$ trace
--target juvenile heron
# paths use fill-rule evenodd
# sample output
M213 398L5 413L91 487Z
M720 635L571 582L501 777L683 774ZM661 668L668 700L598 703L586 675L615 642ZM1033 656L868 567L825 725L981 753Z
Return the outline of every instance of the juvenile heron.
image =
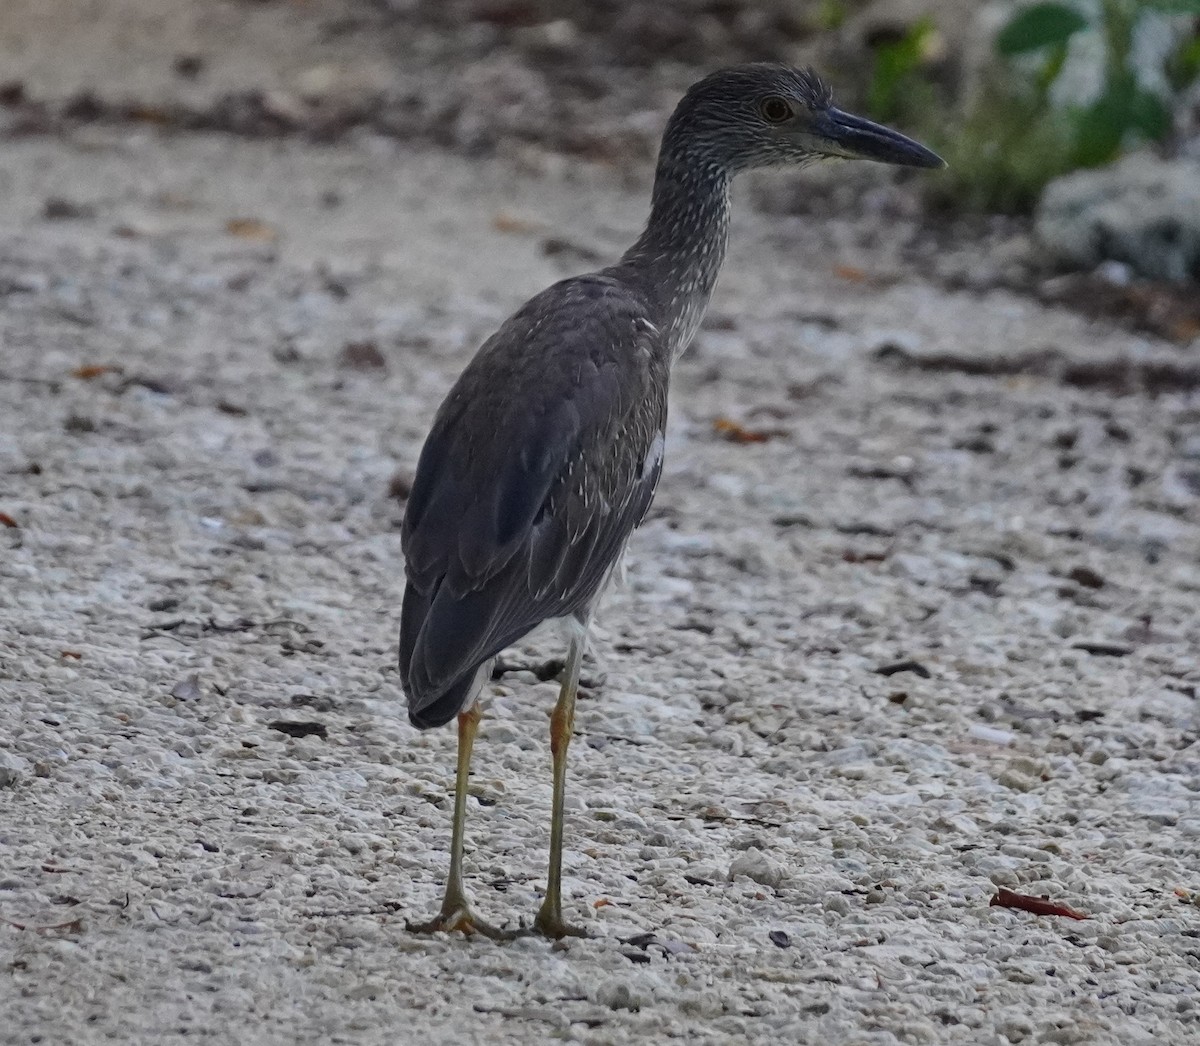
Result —
M636 243L613 266L558 282L529 300L485 342L443 401L420 456L403 523L407 584L403 601L399 663L411 723L424 730L458 719L458 761L449 875L441 911L419 931L452 930L510 936L475 917L462 884L462 860L469 764L480 713L476 700L498 654L547 620L562 619L569 625L569 651L550 725L553 793L548 881L533 929L549 937L580 933L564 921L560 903L565 772L589 617L625 546L650 506L661 471L670 369L701 323L726 252L732 176L744 170L775 165L803 165L823 157L859 158L912 167L944 167L937 155L897 132L834 109L830 90L810 71L755 63L713 73L692 86L672 114L661 142L648 224Z

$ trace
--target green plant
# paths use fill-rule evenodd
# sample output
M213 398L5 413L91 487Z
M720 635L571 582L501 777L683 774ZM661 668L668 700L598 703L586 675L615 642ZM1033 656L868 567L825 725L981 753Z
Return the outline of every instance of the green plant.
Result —
M946 121L924 132L933 147L948 160L948 170L925 190L931 203L950 210L984 211L1014 214L1030 212L1047 182L1073 169L1070 129L1061 111L1045 105L1039 92L1027 86L1018 88L999 75L990 75L981 87L973 102L959 122Z
M929 85L918 75L936 41L936 31L932 18L926 17L919 20L900 37L880 44L875 49L872 75L867 98L867 108L873 118L883 121L902 119L921 104L931 100ZM921 97L914 98L914 91Z
M819 28L825 30L833 30L839 28L846 20L848 13L846 5L842 0L821 0L816 9L815 22Z
M996 63L986 71L966 110L957 114L944 92L939 94L927 75L927 57L936 35L933 25L924 19L902 37L877 46L867 106L874 117L908 124L949 160L949 171L929 184L934 202L958 209L1016 212L1031 210L1046 182L1072 169L1109 163L1132 141L1162 142L1171 132L1170 100L1142 87L1132 65L1133 44L1139 21L1151 13L1200 16L1200 0L1099 0L1089 8L1055 0L1021 7L995 38ZM1057 103L1052 90L1064 67L1072 38L1081 33L1100 33L1103 43L1102 88L1096 98L1083 106ZM1180 34L1180 43L1161 70L1170 91L1180 91L1200 76L1200 21L1190 33Z
M1196 35L1190 39L1185 39L1168 60L1166 70L1167 78L1173 90L1181 91L1200 77L1200 25Z
M1088 31L1101 32L1104 42L1103 89L1092 102L1067 113L1072 137L1072 165L1095 166L1115 160L1129 138L1161 142L1172 129L1171 113L1164 98L1140 85L1131 61L1135 29L1139 21L1149 13L1200 15L1200 0L1100 0L1096 24L1091 24L1079 9L1057 2L1042 2L1020 9L996 38L997 51L1005 57L1037 53L1045 56L1036 77L1044 104L1049 104L1049 89L1062 70L1070 40L1075 34Z

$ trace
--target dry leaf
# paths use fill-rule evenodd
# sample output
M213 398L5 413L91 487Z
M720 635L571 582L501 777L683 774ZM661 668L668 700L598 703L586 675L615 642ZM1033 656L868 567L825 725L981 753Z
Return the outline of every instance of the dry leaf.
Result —
M844 280L851 282L860 283L865 282L868 278L866 271L858 267L844 264L839 264L834 266L833 271L836 276Z
M1066 917L1077 920L1087 920L1087 915L1065 905L1053 902L1046 898L1016 893L1001 887L997 894L990 900L989 905L1022 910L1038 915Z
M537 225L533 222L505 211L500 211L493 216L492 221L493 228L502 233L511 234L536 232Z
M84 380L90 380L109 373L119 372L120 368L114 365L95 364L93 365L84 365L77 368L70 373L73 377Z
M16 529L20 526L16 520L10 515L4 512L0 511L0 525L3 525L4 527Z
M1187 343L1200 334L1200 319L1192 317L1185 317L1172 324L1169 329L1169 336L1174 340L1181 343Z
M600 898L593 903L593 909L599 909L608 906L613 906L613 902L607 898Z
M750 429L726 417L717 417L713 423L713 429L716 434L733 443L743 444L764 443L773 438L788 435L787 430L779 428L757 429Z
M83 659L83 655L81 652L70 650L62 650L60 654L61 658L66 659L70 659L78 661Z
M262 220L254 218L234 218L227 222L225 228L228 233L239 238L260 243L272 243L278 239L278 233L274 228Z
M167 110L158 106L141 104L132 106L128 111L128 116L135 121L161 125L172 123L173 115Z

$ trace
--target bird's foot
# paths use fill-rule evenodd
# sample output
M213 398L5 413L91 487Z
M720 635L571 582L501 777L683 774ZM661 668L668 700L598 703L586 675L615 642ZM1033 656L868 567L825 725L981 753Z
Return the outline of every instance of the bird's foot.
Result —
M496 682L509 672L528 671L535 675L539 681L544 682L560 680L566 664L563 659L550 659L543 662L520 662L497 659L491 673L491 679ZM585 690L596 690L604 686L607 678L607 672L598 670L592 674L581 675L579 686Z
M564 920L560 910L552 910L544 906L538 912L533 925L533 931L550 939L557 940L567 937L587 938L591 936L587 929L569 924Z
M416 924L406 920L406 930L416 934L427 934L441 932L460 932L468 936L478 934L496 941L509 941L528 934L528 929L511 930L497 927L480 919L466 903L445 904L439 914L427 922Z

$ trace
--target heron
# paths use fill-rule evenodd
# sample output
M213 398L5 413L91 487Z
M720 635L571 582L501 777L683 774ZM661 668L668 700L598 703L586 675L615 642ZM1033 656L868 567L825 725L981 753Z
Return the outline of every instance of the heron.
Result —
M410 928L418 932L459 931L501 939L515 935L477 917L463 882L463 853L470 761L481 714L478 698L499 653L550 621L565 625L567 651L557 703L551 713L552 798L548 884L531 930L553 939L586 934L563 917L561 879L566 771L581 667L593 610L651 503L661 474L671 366L691 342L703 318L725 255L729 235L731 181L740 171L771 166L802 166L823 158L863 159L916 168L943 168L940 156L898 132L834 107L831 89L812 71L756 62L708 74L688 89L666 124L656 166L649 219L641 235L614 265L555 283L526 302L481 346L441 403L419 457L401 528L406 577L401 616L399 666L410 722L422 731L457 720L458 751L449 872L441 909L431 921Z

